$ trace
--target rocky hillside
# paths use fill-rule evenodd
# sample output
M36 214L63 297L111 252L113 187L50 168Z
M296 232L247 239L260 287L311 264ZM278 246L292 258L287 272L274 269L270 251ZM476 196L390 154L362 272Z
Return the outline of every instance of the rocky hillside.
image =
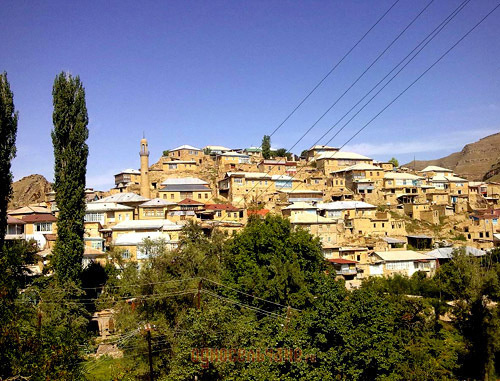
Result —
M484 176L483 180L487 181L486 180L494 182L500 182L500 158L496 163L492 165L490 169Z
M488 179L495 174L492 170L497 163L497 170L500 169L500 138L500 132L481 139L476 142L468 144L459 152L453 153L448 156L439 159L424 161L417 161L408 163L403 165L413 169L414 165L416 170L420 170L430 165L434 165L452 169L455 173L472 181L480 181L484 179L487 173L492 173Z
M51 191L51 184L46 180L44 176L38 174L34 174L25 177L13 183L13 196L9 205L9 209L11 209L45 201L45 193Z

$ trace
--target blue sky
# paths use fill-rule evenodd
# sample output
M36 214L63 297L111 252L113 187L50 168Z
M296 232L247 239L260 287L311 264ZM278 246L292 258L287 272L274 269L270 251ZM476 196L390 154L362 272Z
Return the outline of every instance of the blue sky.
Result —
M162 151L183 144L198 146L217 144L237 148L260 144L263 135L270 133L305 95L394 1L270 1L95 1L79 2L57 1L2 1L0 69L7 71L20 117L17 143L18 154L13 164L15 180L35 172L53 180L53 158L50 134L52 127L52 84L57 73L67 71L80 76L84 84L90 122L88 186L106 190L113 185L113 174L126 168L139 166L139 141L144 131L149 142L151 163L157 161ZM461 149L463 145L500 130L500 13L499 9L409 91L345 148L383 160L395 156L401 161L437 158ZM304 105L272 138L272 146L290 148L305 131L430 0L401 0L388 15ZM370 71L294 150L297 154L311 145L451 11L460 1L436 0L417 21ZM329 144L339 147L497 3L489 0L472 0L462 13L348 126Z

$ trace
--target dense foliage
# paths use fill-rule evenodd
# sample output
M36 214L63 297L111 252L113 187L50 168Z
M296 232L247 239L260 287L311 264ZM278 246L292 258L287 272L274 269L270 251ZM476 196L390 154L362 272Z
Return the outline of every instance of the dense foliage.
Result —
M7 225L7 209L12 193L12 183L11 162L16 154L16 146L15 146L17 131L18 114L15 110L12 91L5 72L0 75L0 250L3 246Z
M57 224L57 240L53 252L53 264L57 277L62 281L69 281L78 282L81 270L84 247L83 239L84 231L86 169L88 153L88 147L86 143L88 136L87 126L88 122L84 88L78 76L74 78L69 73L61 73L55 79L53 89L53 125L52 138L54 149L55 166L54 170L56 201L59 212Z
M151 256L140 265L124 261L119 250L111 250L109 263L104 267L94 264L85 269L81 277L83 290L70 282L63 288L47 276L27 284L22 266L29 261L29 245L16 249L18 261L2 284L2 290L10 290L9 304L2 304L3 338L1 342L1 377L21 376L36 380L49 379L128 380L147 379L149 372L147 331L150 327L153 372L156 380L213 380L217 379L260 380L427 380L490 379L495 378L500 329L496 302L500 295L500 251L495 251L487 258L473 258L457 252L454 259L440 266L433 279L417 272L413 277L369 278L360 289L348 291L323 258L318 240L305 231L293 229L287 219L268 215L265 219L251 219L244 230L231 236L214 229L209 236L198 224L186 224L177 249L171 250L163 240L144 240L142 250ZM88 325L90 312L106 308L114 310L116 334L103 342ZM94 353L101 342L113 344L123 353L123 357L87 357L84 353ZM5 283L7 278L18 279L11 285Z

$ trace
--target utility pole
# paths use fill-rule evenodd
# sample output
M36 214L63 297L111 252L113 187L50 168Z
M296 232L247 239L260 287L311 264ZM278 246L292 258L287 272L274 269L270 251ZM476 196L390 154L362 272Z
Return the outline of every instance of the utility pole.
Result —
M291 312L291 308L289 305L287 308L285 324L284 330L285 332L287 331L290 319Z
M201 292L203 279L200 279L199 283L198 283L197 300L197 309L200 310L201 308Z
M151 326L148 322L144 327L147 332L146 337L148 344L148 348L149 368L149 380L152 381L154 380L153 371L152 353L151 338Z

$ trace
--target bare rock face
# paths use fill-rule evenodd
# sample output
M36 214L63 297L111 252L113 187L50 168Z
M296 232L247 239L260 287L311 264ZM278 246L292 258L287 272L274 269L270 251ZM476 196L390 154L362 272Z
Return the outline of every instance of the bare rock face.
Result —
M500 132L481 139L476 142L468 144L459 152L453 153L448 156L439 159L424 161L416 161L403 165L409 168L421 170L427 166L433 165L451 169L458 175L466 178L471 181L480 181L490 179L494 174L488 177L487 174L494 169L494 165L500 162ZM500 165L497 165L497 169L500 169Z
M9 209L12 209L21 207L36 203L44 202L46 193L52 190L51 184L46 180L44 176L38 174L34 174L25 177L13 183L13 196L9 204Z
M484 175L483 180L486 181L496 182L500 182L500 158L496 163L492 165L489 171Z

